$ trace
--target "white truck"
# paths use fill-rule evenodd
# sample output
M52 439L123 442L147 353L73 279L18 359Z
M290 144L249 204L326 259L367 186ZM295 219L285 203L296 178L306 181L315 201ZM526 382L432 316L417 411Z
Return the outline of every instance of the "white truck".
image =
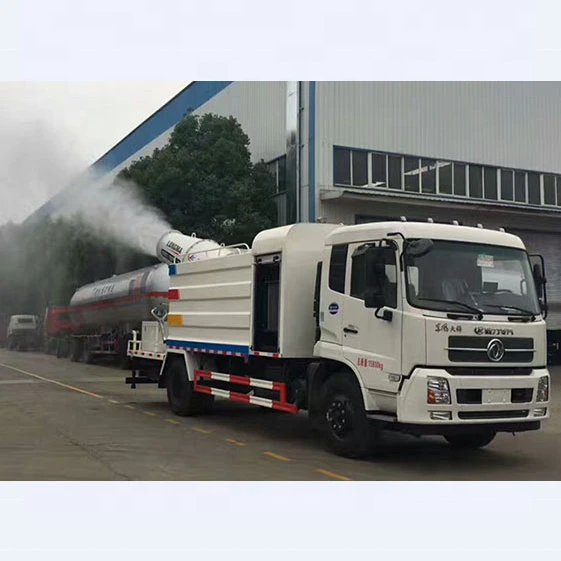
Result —
M37 349L39 342L38 320L37 316L28 314L18 314L10 317L7 329L7 342L9 350L15 350L24 351L28 349Z
M512 234L475 227L401 221L354 225L298 224L261 231L250 246L222 247L215 243L170 231L158 242L158 256L169 265L168 309L154 309L155 322L144 322L141 339L136 332L127 352L133 363L132 375L125 380L134 388L138 383L155 383L166 389L170 409L177 415L199 415L209 409L215 396L293 413L305 410L331 452L348 457L361 457L374 452L381 430L396 430L416 435L441 434L452 446L473 449L488 445L498 432L536 431L549 416L550 379L546 364L546 301L543 259L533 266L521 240Z

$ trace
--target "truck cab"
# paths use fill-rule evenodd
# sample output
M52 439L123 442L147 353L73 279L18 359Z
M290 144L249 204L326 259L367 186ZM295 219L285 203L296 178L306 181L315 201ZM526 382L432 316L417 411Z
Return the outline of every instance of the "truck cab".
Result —
M534 268L521 240L516 236L497 231L462 226L427 223L387 222L339 227L328 236L323 253L317 308L318 339L314 348L314 355L354 373L363 399L366 416L379 421L385 426L419 434L442 434L452 443L477 446L487 444L499 430L511 432L537 429L549 415L549 375L546 366L546 300L543 264L537 263ZM325 411L326 416L333 419L332 428L340 427L345 403L333 399L332 410Z

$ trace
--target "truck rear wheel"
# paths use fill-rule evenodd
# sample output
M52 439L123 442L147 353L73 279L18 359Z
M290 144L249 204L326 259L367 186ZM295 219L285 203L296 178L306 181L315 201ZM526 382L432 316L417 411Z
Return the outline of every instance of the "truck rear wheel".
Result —
M189 380L186 368L183 359L173 359L166 372L166 383L168 402L173 413L179 416L191 416L198 415L209 409L213 402L213 396L198 393L193 390L193 383Z
M325 384L320 399L318 411L318 424L323 436L324 441L329 450L337 455L352 458L364 457L373 452L377 439L377 432L366 417L363 399L359 386L352 378L352 373L338 373L329 378Z
M452 447L458 449L473 450L487 446L496 437L496 432L488 430L479 430L474 432L453 434L445 435L445 438Z
M81 356L82 352L82 343L79 339L75 338L72 341L71 357L71 361L76 362L78 362Z

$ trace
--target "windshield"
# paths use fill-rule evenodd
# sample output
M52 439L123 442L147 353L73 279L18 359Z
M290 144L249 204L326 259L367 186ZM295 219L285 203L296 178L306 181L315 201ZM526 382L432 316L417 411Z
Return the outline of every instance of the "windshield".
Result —
M406 255L407 295L409 303L417 307L435 310L474 313L488 313L502 315L531 315L540 313L540 309L529 260L526 253L519 249L481 244L435 240L431 250L423 256Z

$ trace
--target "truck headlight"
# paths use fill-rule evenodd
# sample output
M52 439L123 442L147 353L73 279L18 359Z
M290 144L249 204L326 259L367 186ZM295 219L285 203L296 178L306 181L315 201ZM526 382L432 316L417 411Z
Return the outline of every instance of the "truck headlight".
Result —
M449 385L447 379L438 377L429 377L427 380L427 404L451 404L451 399Z
M549 376L541 376L538 382L537 394L536 399L537 402L545 402L549 400Z

